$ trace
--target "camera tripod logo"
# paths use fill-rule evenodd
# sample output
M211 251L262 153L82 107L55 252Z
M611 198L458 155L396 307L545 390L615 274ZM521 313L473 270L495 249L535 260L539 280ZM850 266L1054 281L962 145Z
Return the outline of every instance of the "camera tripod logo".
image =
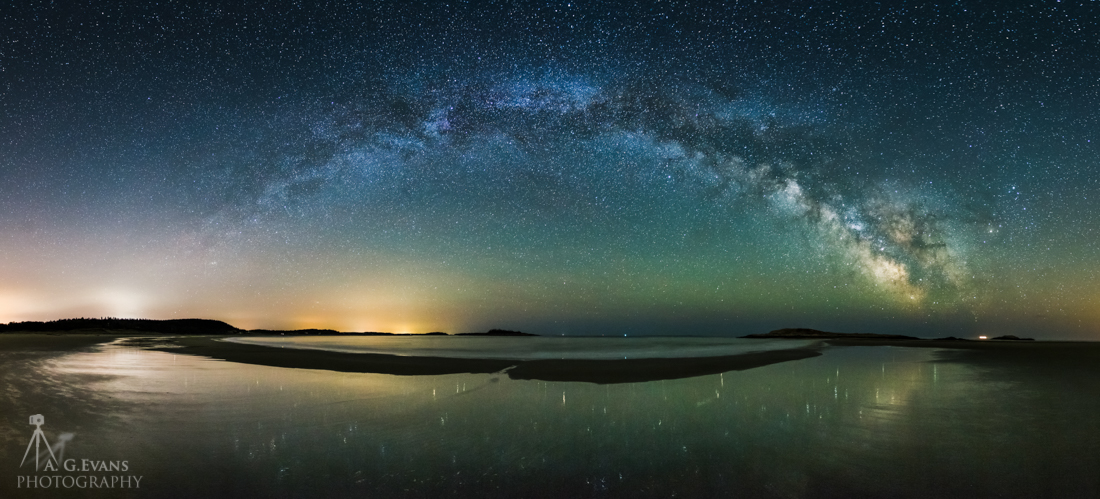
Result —
M20 465L21 468L26 462L32 448L35 450L35 471L39 470L40 464L40 460L48 453L49 459L46 460L47 467L51 459L56 466L63 461L65 444L73 439L74 434L70 433L64 433L59 436L57 442L51 446L47 440L41 427L44 423L44 416L40 414L30 416L29 424L37 426L36 427ZM42 444L45 444L45 451L41 450ZM58 451L57 455L54 451Z

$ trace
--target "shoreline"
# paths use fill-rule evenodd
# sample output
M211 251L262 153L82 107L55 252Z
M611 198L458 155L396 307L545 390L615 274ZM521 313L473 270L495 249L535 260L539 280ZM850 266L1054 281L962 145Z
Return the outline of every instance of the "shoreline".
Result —
M991 365L1014 365L1037 367L1073 366L1090 371L1100 365L1100 342L1066 341L973 341L828 338L807 346L710 357L611 359L546 359L524 360L460 358L428 356L407 356L371 353L350 353L244 344L219 340L232 335L174 336L102 330L83 332L33 332L0 334L0 351L31 351L64 353L129 338L128 345L156 351L204 357L231 362L274 367L412 376L458 374L507 374L511 379L604 384L629 383L687 378L744 370L819 356L829 347L883 346L939 349L939 361Z

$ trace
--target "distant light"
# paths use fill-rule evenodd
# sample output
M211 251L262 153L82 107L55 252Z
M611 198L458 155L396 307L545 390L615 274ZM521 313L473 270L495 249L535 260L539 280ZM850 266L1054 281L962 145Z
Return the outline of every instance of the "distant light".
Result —
M979 335L979 340L984 340L988 339L987 336L983 335L981 335L980 337Z

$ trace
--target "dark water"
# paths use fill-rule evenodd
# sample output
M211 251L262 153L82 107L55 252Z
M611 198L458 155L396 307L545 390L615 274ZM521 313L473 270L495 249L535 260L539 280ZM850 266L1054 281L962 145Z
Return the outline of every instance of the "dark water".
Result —
M0 497L938 497L1100 497L1100 369L1079 363L1065 366L960 362L956 352L899 347L829 347L823 356L743 371L688 379L613 385L519 381L496 375L399 376L274 368L214 361L114 344L61 354L8 348L0 353ZM46 439L53 444L61 432L73 432L64 458L127 461L129 474L142 477L140 489L17 489L16 477L33 474L33 466L19 466L32 434L30 414L44 414Z

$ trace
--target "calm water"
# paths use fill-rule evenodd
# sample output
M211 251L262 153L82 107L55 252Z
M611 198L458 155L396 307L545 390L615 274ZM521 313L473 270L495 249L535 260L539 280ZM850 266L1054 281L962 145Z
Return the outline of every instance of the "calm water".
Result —
M953 362L945 351L888 347L827 348L823 356L744 371L673 381L610 385L518 381L495 375L399 376L287 369L229 363L111 344L63 354L0 349L0 497L138 496L143 497L468 497L847 497L851 496L922 497L935 496L1100 497L1100 394L1092 371L1050 369L1039 373ZM128 461L131 474L144 477L137 491L75 489L33 492L15 488L19 465L32 433L27 416L42 413L46 438L53 443L62 431L76 434L66 447L66 458ZM668 339L629 339L641 343ZM626 350L652 347L637 343Z

